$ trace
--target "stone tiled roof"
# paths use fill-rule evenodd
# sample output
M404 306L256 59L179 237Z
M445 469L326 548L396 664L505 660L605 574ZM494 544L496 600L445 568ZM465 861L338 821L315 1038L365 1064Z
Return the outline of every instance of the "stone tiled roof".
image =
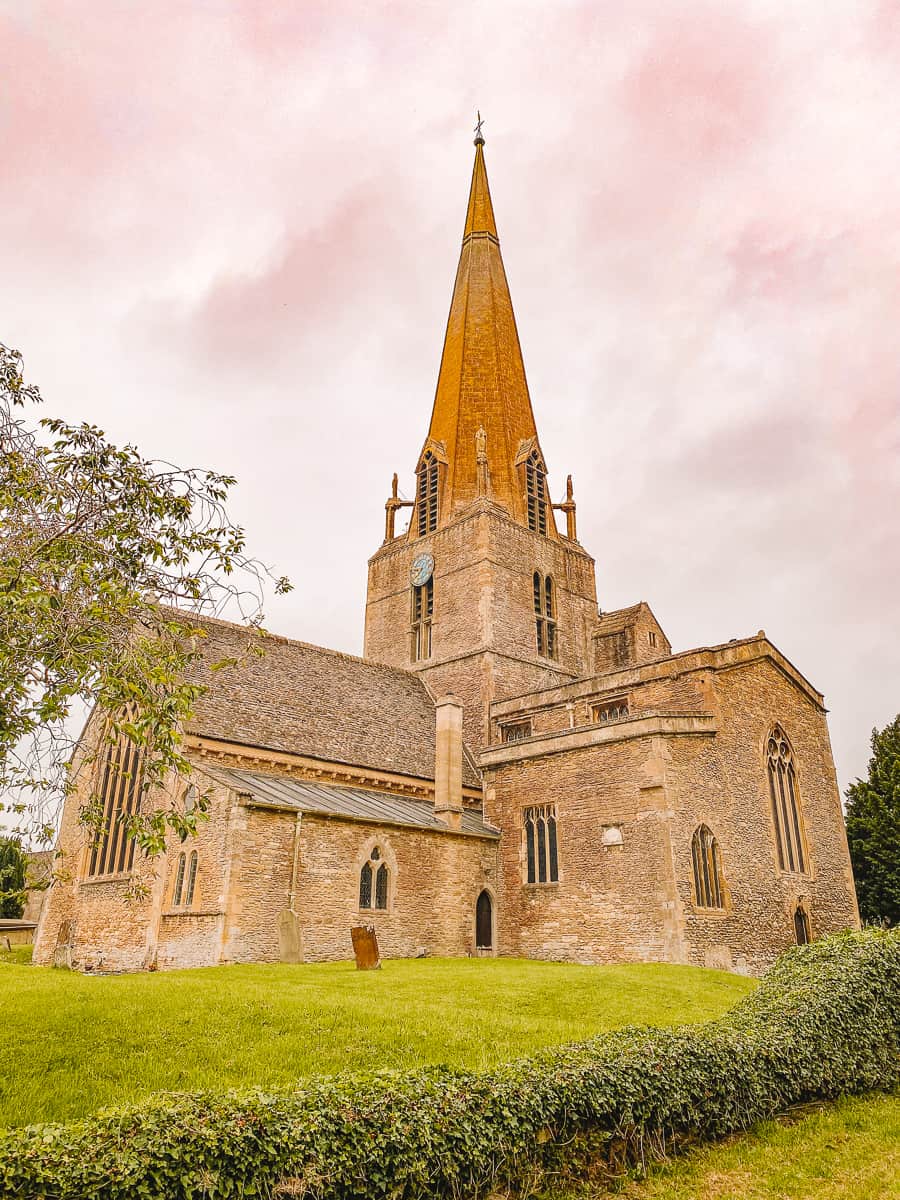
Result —
M448 826L436 818L430 802L358 788L304 781L236 769L205 767L208 773L258 804L295 811L350 818L373 823L406 826L448 832ZM480 811L463 810L460 833L493 838L499 837L499 831L484 824Z
M635 622L640 612L643 601L629 607L604 613L600 616L598 622L592 631L595 636L605 636L622 632Z
M272 634L258 639L264 654L254 654L248 628L213 618L192 616L191 621L205 629L207 637L201 641L203 665L196 668L195 679L207 687L186 730L195 735L424 779L434 779L435 731L435 706L421 679L409 672ZM480 787L480 779L469 754L464 754L463 779L465 786ZM213 672L208 665L224 660L237 660L237 664Z

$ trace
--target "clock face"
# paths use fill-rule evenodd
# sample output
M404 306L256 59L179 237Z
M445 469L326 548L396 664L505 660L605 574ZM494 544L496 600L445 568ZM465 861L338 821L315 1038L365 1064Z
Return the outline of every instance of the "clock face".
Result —
M418 587L424 586L432 576L434 568L434 560L433 556L427 553L420 553L413 561L410 571L410 579L413 586Z

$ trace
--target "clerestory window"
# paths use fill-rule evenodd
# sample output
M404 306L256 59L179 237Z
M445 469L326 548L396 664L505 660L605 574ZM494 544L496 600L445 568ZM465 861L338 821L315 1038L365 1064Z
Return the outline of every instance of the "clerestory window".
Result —
M386 911L388 907L389 868L382 858L380 850L377 846L372 849L368 861L363 864L360 873L359 898L359 908Z
M555 805L530 806L523 811L526 859L526 879L529 884L540 883L554 883L558 881L557 821Z
M423 536L436 530L438 521L438 494L439 472L438 462L432 451L428 450L424 455L418 472L417 489L417 506L418 536Z
M551 576L542 576L538 571L533 574L533 601L535 614L536 642L538 655L553 658L557 658L557 637L555 591L554 584Z
M707 825L701 825L695 832L692 839L692 854L695 900L698 907L717 909L724 908L721 864L718 843Z
M536 449L529 456L526 461L526 493L528 524L530 529L544 535L547 533L547 510L548 506L547 495L546 472L544 465Z
M127 832L127 822L139 811L142 786L142 768L140 748L123 735L105 749L97 771L97 801L101 811L100 823L95 835L88 864L87 876L92 877L126 873L132 869L135 851L135 841ZM135 713L129 707L124 714L125 721L133 721Z
M775 831L776 849L779 867L786 872L807 873L807 860L793 753L789 740L781 726L776 724L767 739L766 756L771 806Z
M411 643L411 655L413 662L430 658L432 650L432 627L434 604L434 580L432 576L424 585L412 588Z

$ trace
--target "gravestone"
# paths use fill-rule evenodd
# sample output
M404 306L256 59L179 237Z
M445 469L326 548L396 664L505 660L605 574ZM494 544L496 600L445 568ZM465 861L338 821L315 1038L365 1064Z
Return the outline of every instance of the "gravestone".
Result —
M356 962L357 970L371 970L380 968L380 957L376 934L374 925L351 927L351 936Z

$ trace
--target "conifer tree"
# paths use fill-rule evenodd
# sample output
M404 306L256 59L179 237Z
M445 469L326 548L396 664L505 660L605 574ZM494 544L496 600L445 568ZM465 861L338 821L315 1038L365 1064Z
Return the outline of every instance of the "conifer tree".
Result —
M18 839L11 837L0 837L0 918L17 919L21 918L24 911L27 861Z
M871 740L872 754L866 780L858 780L847 789L847 835L855 879L861 919L894 926L900 924L900 714L894 720L882 730L873 730Z

